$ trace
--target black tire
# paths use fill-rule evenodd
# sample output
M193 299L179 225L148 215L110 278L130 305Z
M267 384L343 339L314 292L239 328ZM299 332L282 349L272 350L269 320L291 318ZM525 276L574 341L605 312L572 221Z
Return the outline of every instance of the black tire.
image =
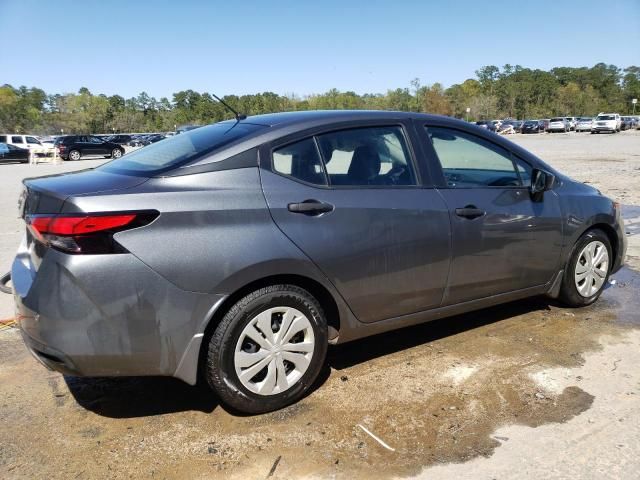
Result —
M597 229L593 229L586 232L575 244L570 258L566 266L560 290L560 298L562 302L571 307L580 307L589 305L595 302L599 297L607 284L613 260L612 249L608 236L601 230ZM579 293L574 280L574 275L580 254L585 247L593 241L598 241L603 243L606 247L609 259L605 279L600 289L592 295L588 297L584 297Z
M80 160L82 157L81 152L77 150L71 150L67 156L68 160L72 160L73 161L74 159L73 158L74 154L77 154L79 158L75 159L76 160Z
M211 336L208 346L205 374L208 384L217 394L222 402L233 410L250 414L258 414L280 409L301 399L313 385L324 365L328 345L327 326L323 309L317 300L304 289L291 285L274 285L259 289L247 295L236 303L225 315ZM234 364L235 347L244 329L254 317L265 310L278 306L293 307L307 316L312 328L315 342L314 351L306 371L297 382L283 392L270 395L261 395L253 392L244 386L238 377Z

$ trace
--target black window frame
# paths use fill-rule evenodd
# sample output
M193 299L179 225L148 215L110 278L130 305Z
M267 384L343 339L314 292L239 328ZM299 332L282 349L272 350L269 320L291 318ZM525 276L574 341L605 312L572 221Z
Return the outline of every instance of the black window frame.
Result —
M415 138L410 133L411 121L372 120L370 121L348 122L341 124L333 124L304 130L281 138L264 145L261 148L268 160L264 165L261 161L261 166L266 167L272 173L304 185L315 188L328 190L385 189L406 189L433 188L432 184L427 186L423 182L423 170L419 168L420 164L417 151L414 146ZM399 127L408 152L407 165L413 169L414 185L332 185L327 171L325 159L319 146L317 136L348 130L374 128L383 128L385 127ZM314 184L280 172L275 169L273 155L274 151L313 137L315 147L322 162L327 185Z
M492 189L529 190L530 186L525 185L523 179L517 166L516 160L528 165L531 170L537 168L535 165L516 154L510 149L488 138L476 134L455 126L440 124L421 122L425 142L427 142L428 155L433 160L429 162L429 167L437 169L440 177L437 188L441 189L462 190L485 189ZM429 128L445 128L475 138L492 145L506 152L517 176L520 181L520 185L508 186L510 185L500 186L481 185L465 187L453 187L449 186L444 175L444 171L436 150L429 135Z

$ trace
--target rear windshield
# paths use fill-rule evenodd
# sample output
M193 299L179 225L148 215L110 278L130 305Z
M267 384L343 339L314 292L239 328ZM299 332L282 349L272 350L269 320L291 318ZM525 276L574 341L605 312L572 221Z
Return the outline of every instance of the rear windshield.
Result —
M611 120L615 120L615 117L611 115L601 115L597 117L597 120L606 120L604 121Z
M563 118L553 118L549 121L554 122L563 122L566 120Z
M202 127L174 136L127 154L120 158L107 163L97 168L118 173L146 175L157 174L188 163L242 138L250 135L264 128L265 126L234 122L223 122Z

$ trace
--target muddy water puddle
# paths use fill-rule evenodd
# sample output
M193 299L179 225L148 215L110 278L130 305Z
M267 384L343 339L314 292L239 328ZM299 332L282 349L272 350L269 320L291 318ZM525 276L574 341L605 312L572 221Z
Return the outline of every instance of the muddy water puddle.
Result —
M531 379L535 372L552 367L575 367L582 364L584 353L598 348L601 335L619 335L640 325L640 274L624 268L595 305L582 309L564 309L543 298L517 302L382 335L330 349L328 366L315 390L304 400L282 411L251 417L236 416L224 410L208 392L170 379L89 379L67 378L45 371L20 348L18 336L0 338L1 348L0 475L4 477L96 478L134 476L138 478L267 478L288 478L306 476L349 478L384 478L417 474L427 465L463 461L492 454L507 438L495 437L493 432L502 425L521 424L534 427L551 422L564 422L589 409L595 398L581 388L579 376L560 394L544 391Z

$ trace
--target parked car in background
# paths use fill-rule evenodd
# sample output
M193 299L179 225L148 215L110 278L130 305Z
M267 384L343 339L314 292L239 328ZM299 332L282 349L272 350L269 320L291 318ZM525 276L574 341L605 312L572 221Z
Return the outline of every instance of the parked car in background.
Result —
M46 136L44 137L39 137L38 139L41 143L44 146L48 148L53 149L55 144L55 141L57 137L51 136Z
M633 128L633 125L632 118L628 116L622 116L621 119L621 124L620 129L621 131L628 130Z
M132 140L132 136L127 134L115 134L117 135L112 135L106 138L106 140L112 143L115 143L122 146L126 145Z
M522 120L514 120L512 123L517 133L522 133L522 127L524 123L524 121Z
M592 126L593 122L593 118L591 117L579 117L576 124L575 131L578 132L587 131L591 131Z
M591 186L570 179L518 145L460 120L416 113L345 111L307 111L255 116L206 126L136 151L91 170L24 180L20 214L27 224L11 273L18 321L25 344L42 364L71 376L171 375L193 385L200 378L233 410L255 414L281 408L306 396L324 367L328 346L525 297L548 294L575 308L596 302L612 274L620 269L627 249L620 206Z
M569 129L570 131L575 130L577 124L577 120L576 117L570 116L572 117L565 117L567 121L569 124Z
M516 134L516 130L512 121L503 121L497 131L497 133L504 135L512 134Z
M92 135L70 135L57 138L55 145L59 156L64 160L71 160L75 161L88 156L100 156L108 158L120 158L125 152L124 148L118 144L106 141Z
M523 123L522 130L522 134L531 133L537 133L544 132L544 123L540 120L527 120Z
M542 131L547 131L550 121L549 119L541 119L539 121L542 127Z
M569 123L565 117L555 117L550 119L549 124L547 131L551 133L558 132L565 132L565 133L570 131L570 127Z
M620 131L621 125L621 119L619 114L615 113L600 113L594 120L592 124L591 134L605 132L615 133Z
M28 163L30 158L30 151L27 149L18 147L12 144L0 143L0 162L5 162L9 161L13 162Z
M135 134L131 136L131 140L128 143L129 146L134 147L140 147L144 145L143 143L144 137L145 139L147 135L143 134Z
M42 144L39 139L34 136L30 135L16 134L0 134L0 143L11 144L23 149L32 150L37 153L44 154L51 148L46 145Z
M476 125L491 131L496 131L496 127L492 121L488 120L483 120L476 122Z

